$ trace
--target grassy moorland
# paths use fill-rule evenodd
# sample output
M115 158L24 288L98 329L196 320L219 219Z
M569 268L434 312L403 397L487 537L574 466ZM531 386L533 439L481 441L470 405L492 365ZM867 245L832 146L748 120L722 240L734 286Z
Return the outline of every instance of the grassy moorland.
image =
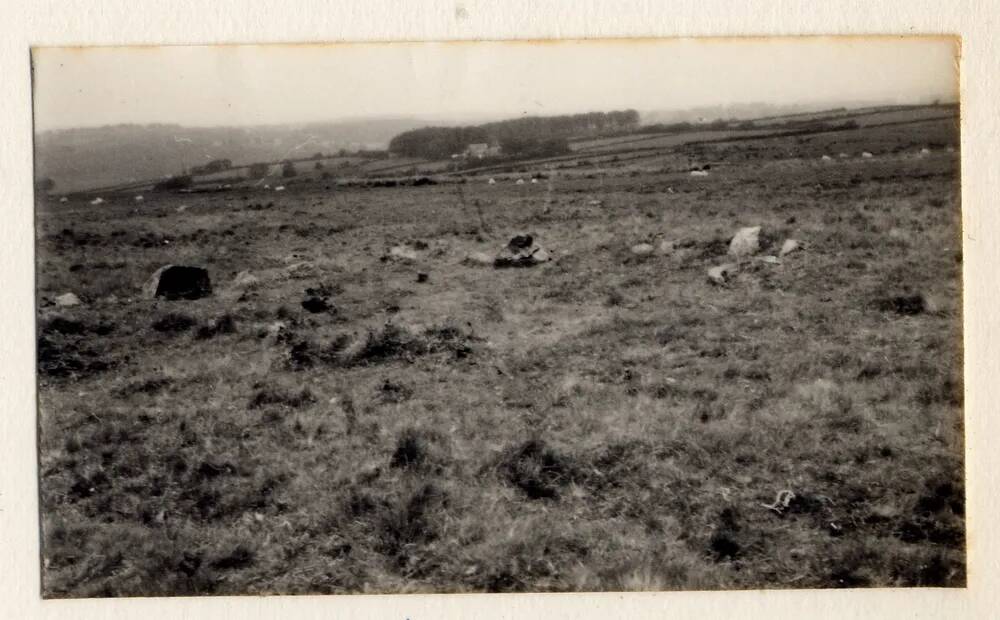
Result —
M39 413L44 595L51 597L195 594L614 590L964 585L964 554L959 175L955 123L933 121L861 131L680 146L563 168L536 183L482 176L418 187L339 187L317 177L294 179L283 193L243 187L215 194L108 196L106 204L44 202L38 205ZM709 284L705 269L722 263L734 230L760 224L766 255L790 236L804 246L775 264L748 260L727 287ZM146 277L167 262L208 268L215 293L197 301L147 300L139 294ZM494 252L514 234L528 232L552 253L552 262L526 269L495 269L466 260L472 252ZM60 309L51 300L71 290L83 303ZM690 177L691 163L712 164L709 177ZM410 249L411 259L386 256L398 244ZM644 241L658 250L638 256L629 248Z

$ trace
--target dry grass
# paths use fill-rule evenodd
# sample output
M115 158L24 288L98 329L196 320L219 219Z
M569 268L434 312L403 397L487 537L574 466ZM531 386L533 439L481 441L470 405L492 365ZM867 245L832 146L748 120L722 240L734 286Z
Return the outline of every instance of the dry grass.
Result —
M957 158L941 151L920 159L892 149L941 139L938 125L889 128L819 137L706 145L657 157L712 162L711 177L692 180L682 168L633 173L631 159L602 173L559 174L551 184L489 186L478 176L464 185L464 205L450 186L334 189L302 180L279 197L250 189L195 197L155 196L133 215L131 204L40 206L38 218L40 461L45 595L58 597L186 594L614 590L962 585L965 580ZM731 232L748 224L806 245L776 265L749 263L726 288L708 285L704 270L721 261ZM165 262L207 267L216 293L198 301L148 301L137 294L145 278ZM463 263L469 252L496 250L517 233L530 233L553 254L552 262L528 269L500 270ZM877 153L876 159L817 162L818 153L861 148ZM633 259L630 246L673 240L675 252ZM57 310L47 301L72 289L86 304ZM402 242L416 249L415 261L380 260ZM336 311L310 312L301 303L320 298ZM253 286L230 285L243 270L258 278Z

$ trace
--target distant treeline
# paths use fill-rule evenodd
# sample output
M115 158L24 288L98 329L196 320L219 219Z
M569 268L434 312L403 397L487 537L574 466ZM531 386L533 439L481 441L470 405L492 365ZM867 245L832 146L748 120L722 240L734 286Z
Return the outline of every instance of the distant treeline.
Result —
M571 137L634 130L639 124L639 113L634 110L625 110L545 117L527 117L473 126L455 127L428 127L407 131L396 136L390 141L389 151L397 155L430 159L443 159L463 152L471 144L482 143L499 145L504 156L543 156L559 154L568 150L567 139Z

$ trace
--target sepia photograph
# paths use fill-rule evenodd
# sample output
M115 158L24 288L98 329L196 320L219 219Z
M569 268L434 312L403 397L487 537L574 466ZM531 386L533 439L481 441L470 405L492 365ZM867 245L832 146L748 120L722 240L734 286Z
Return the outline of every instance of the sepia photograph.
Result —
M957 36L630 39L32 48L38 486L41 594L46 599L234 595L601 592L865 588L965 588L966 557L960 97Z

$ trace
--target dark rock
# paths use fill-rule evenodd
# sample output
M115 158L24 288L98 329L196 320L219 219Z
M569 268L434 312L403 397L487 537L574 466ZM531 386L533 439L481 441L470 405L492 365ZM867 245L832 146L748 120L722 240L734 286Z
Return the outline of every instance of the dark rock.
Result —
M529 248L533 245L533 237L530 235L517 235L510 239L507 247L512 251L517 251Z
M495 258L493 264L495 268L512 268L531 267L550 260L550 255L544 248L534 243L532 235L515 235Z
M211 294L212 288L207 270L199 267L167 265L157 270L146 283L143 288L144 295L150 299L160 297L170 300L195 300Z

